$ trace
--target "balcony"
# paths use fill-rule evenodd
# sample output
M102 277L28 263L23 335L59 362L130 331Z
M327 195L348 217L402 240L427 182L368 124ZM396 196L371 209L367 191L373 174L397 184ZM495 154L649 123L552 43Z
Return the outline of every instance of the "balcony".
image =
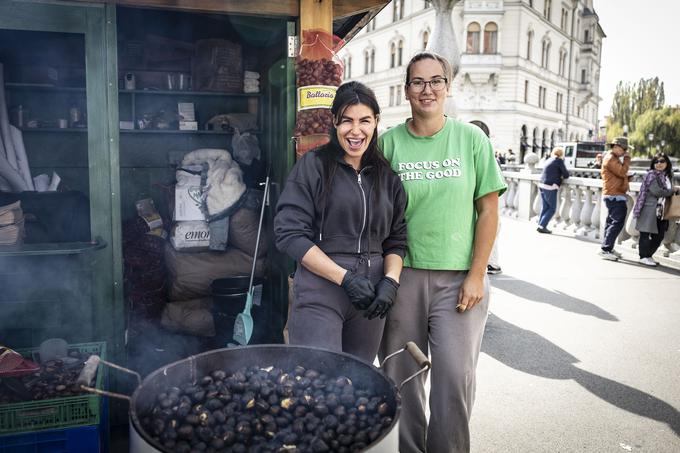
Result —
M488 69L492 72L499 70L502 65L502 55L497 53L495 54L469 54L465 53L461 55L461 67L467 71L475 72L475 68L484 69Z
M492 12L496 12L503 13L503 0L465 0L464 7L464 12L467 13L483 12L486 13Z

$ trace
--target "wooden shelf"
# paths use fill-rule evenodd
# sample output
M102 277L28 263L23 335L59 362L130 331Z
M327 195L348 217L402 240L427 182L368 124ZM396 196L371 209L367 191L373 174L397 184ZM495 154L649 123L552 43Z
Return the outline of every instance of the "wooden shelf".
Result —
M63 92L76 92L83 93L86 91L85 87L66 87L56 86L45 84L19 83L5 83L5 89L18 90L44 91Z
M87 128L42 128L38 127L36 128L22 128L21 131L24 132L37 132L58 133L87 133Z
M75 255L105 248L108 244L101 238L97 237L94 241L85 242L52 243L32 244L25 244L18 246L0 246L0 257L19 256L28 256L49 255L53 256L62 255Z
M182 134L189 135L193 134L204 135L233 135L233 132L224 131L204 130L167 130L145 129L140 130L138 129L130 130L132 129L121 129L120 132L122 134ZM260 134L263 132L258 130L259 131L247 131L250 133L256 135Z
M226 93L218 92L196 91L172 90L119 90L120 95L121 94L150 95L177 96L193 96L216 97L260 97L263 93Z

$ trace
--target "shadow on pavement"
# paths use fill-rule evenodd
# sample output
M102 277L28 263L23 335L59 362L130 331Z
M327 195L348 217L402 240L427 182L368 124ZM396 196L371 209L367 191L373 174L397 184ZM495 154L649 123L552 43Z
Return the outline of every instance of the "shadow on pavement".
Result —
M510 367L522 372L550 379L572 379L597 397L625 411L667 424L680 437L680 413L671 405L649 394L626 385L583 370L573 365L580 361L558 346L538 334L512 324L490 313L482 344L482 352Z
M582 299L576 298L562 292L549 290L535 284L506 275L502 277L491 279L491 286L497 288L525 299L541 303L546 303L569 312L590 316L609 321L620 321L617 317L606 311L596 305Z

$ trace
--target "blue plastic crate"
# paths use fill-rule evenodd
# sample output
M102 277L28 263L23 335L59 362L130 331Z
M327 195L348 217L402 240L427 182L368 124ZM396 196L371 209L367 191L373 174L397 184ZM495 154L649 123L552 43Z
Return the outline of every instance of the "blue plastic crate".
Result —
M102 402L101 420L99 425L80 426L71 428L47 430L12 435L0 436L0 453L108 453L108 397L103 397Z
M0 437L0 453L97 453L101 452L100 427L96 425L66 429L50 430L31 433L7 436Z

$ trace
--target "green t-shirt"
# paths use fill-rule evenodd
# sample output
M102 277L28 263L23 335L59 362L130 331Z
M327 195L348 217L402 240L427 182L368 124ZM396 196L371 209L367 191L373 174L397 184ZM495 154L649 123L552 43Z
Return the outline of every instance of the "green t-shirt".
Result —
M445 126L436 134L426 137L419 137L412 134L404 123L385 132L379 139L382 150L394 171L401 176L407 195L407 205L406 212L408 248L404 263L407 267L438 270L466 270L470 268L474 242L476 215L474 200L493 192L503 193L507 187L495 158L492 145L482 130L476 126L447 118Z

